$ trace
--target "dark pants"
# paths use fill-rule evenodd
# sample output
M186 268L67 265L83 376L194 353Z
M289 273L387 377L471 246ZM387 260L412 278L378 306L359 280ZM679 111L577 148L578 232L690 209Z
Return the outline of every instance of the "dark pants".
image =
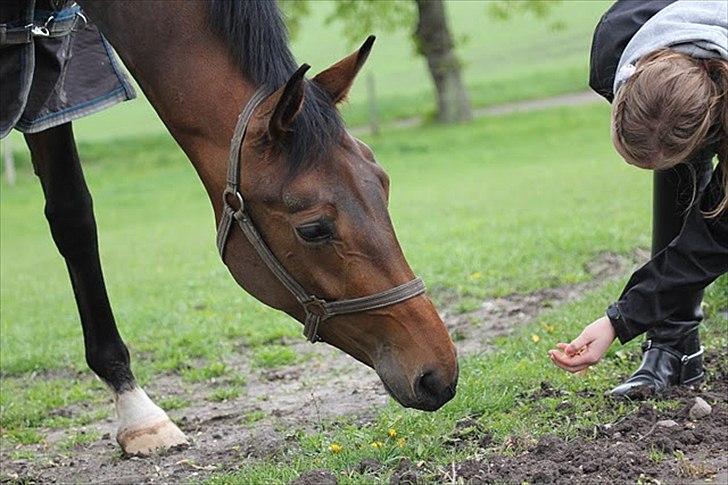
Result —
M712 156L705 155L692 162L681 164L669 170L654 172L652 253L653 257L665 248L674 239L679 235L683 227L685 216L690 210L700 210L697 203L703 190L710 180L712 172ZM664 322L648 331L647 338L681 349L681 341L688 335L697 330L703 317L701 307L703 290L683 294L680 310L670 322Z

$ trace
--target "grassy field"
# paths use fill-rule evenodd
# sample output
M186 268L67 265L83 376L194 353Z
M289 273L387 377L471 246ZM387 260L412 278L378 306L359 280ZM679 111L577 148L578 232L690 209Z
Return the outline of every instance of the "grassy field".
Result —
M526 292L590 279L584 265L606 250L622 254L649 245L650 174L624 165L613 152L608 138L608 106L590 106L482 119L466 125L392 131L384 137L367 139L392 178L391 212L410 264L427 282L437 302L454 301L461 311L473 308L486 296ZM132 353L134 369L142 384L162 373L178 374L190 382L216 378L229 384L211 400L245 396L245 380L226 369L223 360L243 344L252 349L255 368L262 370L298 362L304 357L277 344L281 336L299 337L299 326L239 291L215 255L213 217L201 185L179 149L165 136L147 136L114 143L82 143L80 149L95 202L107 283L120 328ZM320 432L295 434L295 446L269 460L248 463L236 473L215 476L214 483L285 481L308 469L325 467L341 473L344 482L365 483L374 478L356 473L354 465L364 458L377 458L387 465L376 478L385 481L400 456L445 465L474 451L444 447L443 442L459 418L478 414L499 443L509 436L534 436L554 429L567 436L595 422L606 422L626 409L605 401L600 394L635 365L636 355L614 347L605 363L583 378L572 378L551 367L545 352L554 341L567 339L598 315L617 294L623 281L616 281L586 296L584 300L550 313L497 344L499 352L463 358L458 396L436 415L407 411L391 403L369 426L335 423ZM109 394L85 368L80 327L65 269L51 241L42 213L42 195L25 158L19 159L19 184L2 188L0 210L0 363L2 374L0 425L2 447L21 446L14 456L34 459L21 445L44 442L49 432L107 417ZM581 400L567 413L557 410L558 398L537 406L519 400L519 392L537 387L544 378L568 390L595 388L595 398ZM725 320L714 315L708 322L710 350L725 344ZM728 298L726 279L709 294L713 310ZM98 438L92 434L68 437L60 446L71 449ZM54 410L78 403L81 410L69 416ZM184 400L162 399L167 408L185 407ZM397 439L387 437L390 427L396 430ZM332 443L343 448L332 454Z
M623 252L648 244L649 175L618 163L608 143L608 108L599 106L483 120L464 126L394 132L381 139L368 139L393 180L391 206L398 233L412 265L438 296L455 290L460 297L478 298L576 282L588 277L583 264L604 250ZM215 353L208 344L222 333L232 338L245 337L245 332L297 330L284 319L267 311L237 290L215 254L213 220L209 204L194 172L170 139L160 136L114 145L84 143L81 147L93 193L108 284L124 334L141 353L153 352L156 370L175 368L181 355ZM84 369L76 314L62 261L53 246L43 216L41 191L25 163L18 186L2 191L2 345L3 371L9 374L69 365ZM205 312L193 310L204 296ZM26 311L41 299L49 304ZM169 207L185 217L170 217ZM43 284L35 284L38 274L43 274ZM158 346L169 338L177 344ZM238 322L259 322L248 328Z
M547 20L521 14L507 21L494 20L487 13L487 3L467 0L454 0L447 3L452 30L458 40L458 52L464 67L464 77L474 105L480 106L582 90L587 88L588 53L593 30L600 16L611 2L607 0L571 0L557 5ZM433 113L435 105L431 82L424 59L415 55L410 33L403 29L397 32L372 32L378 36L374 50L351 93L349 104L344 107L344 114L350 125L361 125L367 122L367 107L365 77L376 74L375 79L381 119L385 120ZM312 65L312 73L322 70L356 49L358 45L350 44L343 35L340 23L326 24L325 19L332 9L331 1L312 1L311 14L302 21L299 33L293 41L292 49L298 60ZM140 98L76 123L76 138L89 141L164 132L164 128L139 90ZM551 28L556 20L562 27L557 30ZM17 145L23 145L16 133L14 139Z

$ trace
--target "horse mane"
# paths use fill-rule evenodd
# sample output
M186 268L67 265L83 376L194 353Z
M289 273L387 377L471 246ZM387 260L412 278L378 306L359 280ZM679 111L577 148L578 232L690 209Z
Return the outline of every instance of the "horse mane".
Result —
M288 46L288 34L281 11L273 0L238 1L222 0L212 0L209 5L209 19L212 29L224 40L236 62L248 79L259 86L265 86L272 90L278 89L287 82L298 66ZM281 143L292 171L319 158L335 144L344 128L343 122L327 93L310 80L306 83L303 107L291 126L293 132Z

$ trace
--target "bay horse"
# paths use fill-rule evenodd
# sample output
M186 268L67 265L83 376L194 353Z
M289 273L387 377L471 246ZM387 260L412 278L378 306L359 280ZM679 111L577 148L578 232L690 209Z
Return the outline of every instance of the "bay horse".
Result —
M373 37L354 53L309 79L304 76L306 67L299 69L288 47L287 35L280 11L273 1L232 2L227 0L177 2L116 0L77 0L85 12L107 38L197 172L207 192L218 224L225 220L228 152L241 108L252 105L234 166L240 186L237 194L275 261L309 293L333 302L381 294L415 279L399 245L388 214L389 179L368 147L348 133L335 106L345 99L371 48ZM119 424L117 440L126 454L142 454L187 444L187 438L134 381L128 350L119 335L104 284L91 199L82 171L70 123L25 137L46 199L45 211L56 246L66 261L80 315L88 366L113 390ZM340 349L374 369L393 398L406 407L433 411L454 397L458 374L456 350L431 300L419 291L400 301L388 300L388 304L330 318L314 331L317 338ZM238 284L262 302L304 323L310 315L271 269L250 239L233 227L223 244L225 264ZM185 217L170 208L170 217Z

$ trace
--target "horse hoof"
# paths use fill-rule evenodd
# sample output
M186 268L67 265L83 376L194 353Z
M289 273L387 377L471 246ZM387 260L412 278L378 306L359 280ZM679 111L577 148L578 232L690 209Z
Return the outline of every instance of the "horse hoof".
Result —
M190 445L184 433L166 416L161 420L146 426L121 430L117 433L117 440L125 454L137 456L148 456L156 451L163 451L175 448L185 448Z

